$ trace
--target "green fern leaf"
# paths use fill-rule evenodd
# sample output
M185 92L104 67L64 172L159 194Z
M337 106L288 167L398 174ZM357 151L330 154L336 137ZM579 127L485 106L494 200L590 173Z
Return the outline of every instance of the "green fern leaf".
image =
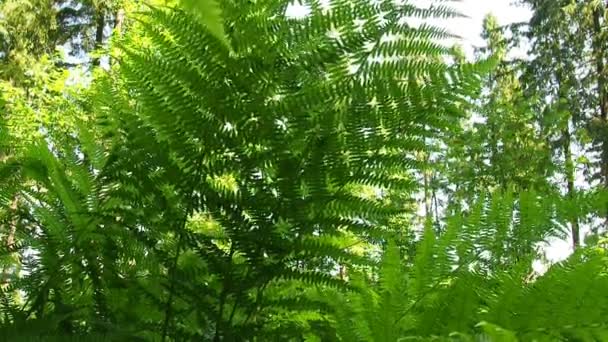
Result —
M202 25L206 26L209 31L214 37L220 41L229 49L231 50L229 40L224 28L224 23L220 4L218 0L181 0L181 3L184 8L198 19Z

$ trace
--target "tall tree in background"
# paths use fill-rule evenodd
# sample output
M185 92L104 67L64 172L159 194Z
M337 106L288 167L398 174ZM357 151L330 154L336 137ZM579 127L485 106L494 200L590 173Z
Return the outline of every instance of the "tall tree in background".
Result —
M483 56L492 56L498 61L498 65L485 79L485 87L477 107L470 113L470 117L464 121L460 132L453 137L448 150L448 164L449 184L457 184L459 188L453 193L453 199L471 201L471 195L487 189L523 191L533 189L541 191L551 191L552 186L550 180L553 170L550 149L546 141L545 133L538 123L538 114L533 107L534 101L525 95L519 77L522 72L522 64L508 59L510 43L494 16L490 15L484 19L483 35L488 46L480 50Z
M58 40L57 36L58 32L55 7L53 1L39 0L31 1L9 0L0 2L0 133L4 143L0 145L0 160L5 161L20 154L22 146L39 134L40 122L52 122L54 118L47 116L53 111L48 111L49 89L52 82L51 74L57 76L54 62L47 57L53 54ZM16 234L23 221L20 217L20 197L15 193L10 200L10 205L0 210L0 220L1 247L9 253L3 254L1 284L5 293L2 300L6 300L7 288L18 271L23 256L14 249L17 239Z
M482 98L480 113L485 123L479 126L479 134L488 138L486 150L490 164L489 174L494 175L495 186L505 189L508 185L512 185L521 190L533 189L546 191L550 186L548 183L552 170L550 154L542 132L537 124L537 116L532 106L532 101L525 96L522 90L522 85L519 80L522 65L516 61L508 60L509 42L494 16L490 15L485 18L482 36L486 39L488 52L498 58L500 62L498 66L488 78L487 91L487 98Z
M48 111L46 103L59 100L66 95L63 90L71 68L76 65L93 66L99 65L99 52L92 59L88 56L95 49L101 48L111 34L113 28L121 28L125 9L134 6L131 2L119 0L112 1L18 0L1 0L0 7L0 88L3 99L1 120L4 134L10 129L15 137L23 142L40 133L65 124L69 115L61 115L54 111ZM60 52L64 49L69 53L65 57Z
M91 57L87 54L95 49L102 49L113 30L122 30L122 26L124 21L125 7L129 7L131 1L119 0L83 0L77 1L55 0L56 4L58 21L63 42L68 43L68 47L72 56L91 63L94 67L100 65L100 59L98 54Z
M0 5L0 58L3 78L12 77L15 81L17 70L23 73L43 55L55 55L57 47L66 47L70 61L56 58L56 63L60 66L70 66L74 64L90 63L98 66L100 60L96 54L90 58L89 53L96 49L101 49L105 44L115 29L121 30L123 26L125 11L133 7L136 2L125 0L80 0L76 1L60 0L1 0Z
M608 188L608 146L606 124L606 43L605 25L606 1L526 0L522 3L529 5L534 13L529 24L528 37L531 42L530 58L525 82L528 96L539 98L536 109L544 114L541 121L554 149L554 157L560 167L561 185L570 200L574 201L582 189L576 189L575 182L584 178L590 188L598 187L604 189ZM573 205L571 212L571 226L572 243L575 248L580 245L580 225L583 218ZM592 226L596 232L601 226ZM583 157L583 154L596 157Z

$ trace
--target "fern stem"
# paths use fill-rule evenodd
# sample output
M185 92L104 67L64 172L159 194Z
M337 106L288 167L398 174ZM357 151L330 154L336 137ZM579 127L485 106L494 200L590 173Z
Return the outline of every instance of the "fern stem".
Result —
M194 209L193 204L195 201L195 187L193 186L189 191L189 199L184 217L179 227L178 234L178 242L176 246L175 256L170 270L169 279L170 283L169 296L166 304L165 317L163 325L161 341L164 342L167 338L169 326L172 320L173 310L172 306L175 289L175 283L174 279L177 269L178 261L184 240L184 231L188 222L188 218L192 213ZM199 184L202 178L202 169L198 168L195 175L196 184ZM202 161L202 156L198 158L198 165L200 165Z
M237 295L228 320L228 324L231 325L233 319L236 312L236 308L238 307L239 302L242 297L243 293L243 290L241 286ZM251 268L248 268L246 273L244 279L248 278L251 272Z
M178 242L176 245L175 257L171 266L169 277L170 285L169 292L169 296L167 300L165 312L165 318L163 323L162 336L161 341L165 342L168 334L168 329L172 319L171 318L173 309L172 306L175 289L175 283L174 278L177 270L177 266L183 240L183 235L180 231L179 234ZM184 223L185 226L185 220Z
M258 288L256 295L256 301L254 305L248 313L245 319L243 324L247 324L253 315L253 314L261 301L263 297L263 293L265 289L268 284L268 281Z
M231 275L232 269L231 271L232 258L235 252L234 243L232 243L230 249L228 260L228 265L227 276L223 283L222 290L220 295L219 304L218 316L216 321L215 330L214 341L220 341L220 331L222 330L222 326L223 314L225 303L228 293L227 289L229 284L231 280Z

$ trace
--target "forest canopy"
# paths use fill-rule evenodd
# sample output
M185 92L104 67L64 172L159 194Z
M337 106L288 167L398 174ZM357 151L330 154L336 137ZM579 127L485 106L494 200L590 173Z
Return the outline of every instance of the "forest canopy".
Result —
M483 45L468 55L448 21L466 17L451 0L304 0L300 3L276 0L0 0L0 341L608 341L608 1L518 0L531 14L531 20L505 25L490 13L483 22ZM558 241L570 246L557 261L546 254ZM515 51L524 51L525 58L513 58Z

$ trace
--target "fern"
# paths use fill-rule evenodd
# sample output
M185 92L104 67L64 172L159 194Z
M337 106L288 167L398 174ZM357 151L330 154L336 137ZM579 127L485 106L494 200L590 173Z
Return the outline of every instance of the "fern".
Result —
M422 147L419 143L428 131L425 127L444 128L446 117L459 114L456 107L475 91L481 67L448 66L439 60L449 52L432 40L444 34L427 26L416 30L403 23L406 15L424 16L447 13L443 6L419 12L409 4L354 2L332 2L327 12L317 3L310 3L311 14L299 20L285 16L285 2L265 1L246 4L223 2L221 7L232 50L225 49L216 29L200 22L191 12L176 8L152 8L138 18L139 25L121 44L120 78L109 81L100 80L101 91L117 96L105 103L100 119L113 125L109 162L100 175L108 190L103 208L116 214L131 231L140 230L142 247L157 258L165 271L158 274L167 285L156 300L164 302L165 319L160 332L163 337L181 325L191 326L187 303L199 303L199 328L214 321L214 339L255 334L268 317L263 294L286 282L344 287L343 281L330 274L338 264L351 266L367 263L325 238L331 236L340 241L350 229L364 240L387 225L389 219L404 210L385 201L363 199L352 190L361 185L407 192L415 190L407 153ZM221 227L221 241L200 232L187 231L186 226L196 215L203 215ZM200 265L184 273L178 261L184 253L200 258ZM382 40L389 34L398 38L390 44ZM183 286L174 285L178 279L189 280ZM202 335L194 330L186 334Z
M53 334L81 335L121 329L130 335L150 340L248 340L260 335L281 339L297 338L318 330L332 337L331 324L321 302L313 289L349 291L358 286L349 273L376 267L368 254L385 242L393 220L408 208L388 197L365 194L380 192L408 196L416 190L414 172L419 165L408 156L424 148L425 137L448 128L479 89L480 76L492 62L451 66L442 61L450 52L436 40L450 36L444 30L426 25L414 29L408 19L456 15L446 5L420 9L408 3L354 1L332 1L328 7L314 0L306 4L311 12L302 18L288 17L284 1L266 0L253 2L182 2L176 7L149 7L133 16L132 30L116 41L116 64L108 74L98 72L90 90L73 103L76 111L87 112L88 120L72 128L68 139L52 135L26 146L25 153L4 164L2 184L12 184L1 199L11 198L9 193L20 193L27 202L21 241L35 252L23 261L25 274L11 285L26 292L25 304L8 303L5 312L16 312L5 324L16 324L18 316L49 320ZM382 296L367 292L375 307L367 312L363 300L358 311L377 322L356 333L362 340L374 335L390 340L406 331L399 326L385 331L378 320L398 320L402 312L395 303L384 312L385 303L409 302L397 289L406 279L386 265L382 274ZM427 281L440 278L441 271L428 274L422 268L410 278L417 280L416 293L428 291ZM439 258L433 242L429 242L425 264ZM399 255L397 246L390 245L391 259ZM354 249L353 243L365 246L363 251Z
M521 253L517 263L508 267L490 267L487 272L478 265L482 259L478 251L494 251L488 261L501 265L503 258L498 249L508 247L508 241L534 232L539 239L556 233L548 226L542 232L530 221L533 217L540 222L548 221L541 210L531 214L530 210L545 206L545 202L555 203L553 199L538 199L534 192L523 193L517 201L509 194L496 193L490 198L482 197L477 205L485 219L480 220L478 209L473 210L469 219L476 223L466 234L461 230L459 235L454 225L463 219L451 219L445 234L437 242L432 229L428 225L417 249L416 259L409 261L401 258L392 244L384 254L377 284L368 280L357 292L338 295L333 292L327 293L325 298L335 310L334 317L335 321L347 320L344 324L336 323L338 337L342 340L356 341L421 340L469 341L481 338L496 341L512 341L603 340L607 331L601 317L608 307L604 302L605 296L601 293L605 287L607 265L603 250L591 249L581 250L563 263L555 265L532 282L529 278L534 251L530 249ZM449 251L469 239L468 247L471 258L465 262L449 257ZM530 225L524 225L518 220L508 223L509 228L514 226L518 229L499 227L506 224L505 217L518 217L525 214ZM486 231L500 230L503 234L494 236L500 240L487 242ZM400 295L397 301L390 300L386 293ZM386 336L391 333L399 335Z
M451 53L439 40L454 37L442 28L414 21L461 16L443 2L422 9L407 1L306 1L303 16L288 16L289 2L273 0L248 1L183 0L147 7L129 18L131 30L114 41L111 71L95 71L92 87L80 93L33 101L3 97L3 108L14 112L2 119L0 134L0 222L15 240L0 249L3 270L0 294L0 333L7 339L87 339L173 341L213 340L450 341L606 340L606 252L599 247L583 249L541 275L533 273L532 262L540 257L538 247L548 238L564 234L564 225L589 213L605 214L606 195L602 192L576 193L566 198L546 189L542 193L505 187L499 192L469 194L476 202L452 204L444 225L428 218L419 232L408 223L418 173L429 165L414 158L456 128L480 90L481 76L496 64L492 58L473 64L444 62ZM19 109L28 116L44 107L44 118L65 112L68 119L60 124L30 120L14 128ZM11 147L26 131L33 138Z

